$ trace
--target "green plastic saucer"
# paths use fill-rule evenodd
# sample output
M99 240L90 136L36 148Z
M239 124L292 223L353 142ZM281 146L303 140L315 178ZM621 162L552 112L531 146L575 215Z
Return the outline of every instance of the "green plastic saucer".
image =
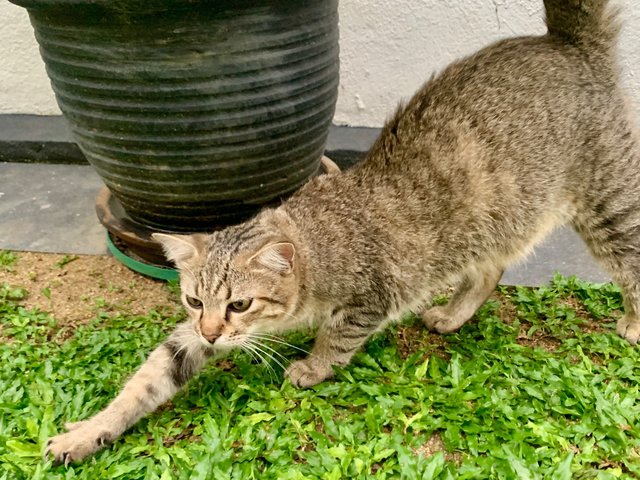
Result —
M179 276L178 272L174 269L160 267L139 261L127 255L118 249L113 242L108 232L107 233L107 246L110 253L119 261L131 270L153 278L169 281L172 280L178 280Z

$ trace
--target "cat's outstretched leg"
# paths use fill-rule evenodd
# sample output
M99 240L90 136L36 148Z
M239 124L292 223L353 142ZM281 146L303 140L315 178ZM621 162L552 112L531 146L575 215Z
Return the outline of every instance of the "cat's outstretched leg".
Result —
M482 269L474 268L467 272L447 305L431 307L422 314L423 321L429 329L441 333L448 333L458 330L467 322L484 302L495 288L503 273L502 269L494 265L490 265Z
M329 321L320 326L311 354L307 358L292 363L285 373L295 387L306 388L317 384L334 375L332 365L343 366L348 364L354 354L380 326L382 322L383 315L365 315L360 313L346 314L340 312Z
M202 366L206 359L192 326L186 323L179 326L167 340L152 352L147 360L126 384L120 394L103 410L90 419L66 425L68 431L49 439L44 455L52 455L55 461L67 465L94 453L113 441L143 416L153 411L177 392Z

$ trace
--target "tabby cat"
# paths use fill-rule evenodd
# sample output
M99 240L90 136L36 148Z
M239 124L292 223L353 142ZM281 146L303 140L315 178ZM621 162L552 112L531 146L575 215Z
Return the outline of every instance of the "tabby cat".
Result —
M155 234L168 256L180 269L182 298L190 316L148 359L109 406L88 420L67 425L68 431L50 439L46 451L62 463L77 461L109 444L139 419L173 396L215 353L238 347L252 351L266 335L311 324L319 326L312 354L290 365L285 374L296 387L309 387L332 376L334 365L346 365L369 336L408 311L422 311L425 326L442 334L460 329L493 290L505 267L524 256L557 225L571 223L624 290L625 310L616 331L634 345L640 336L640 149L624 98L619 89L614 53L617 25L605 0L545 0L547 35L504 40L450 66L426 83L409 102L399 107L362 163L345 172L314 178L278 208L265 210L248 222L206 235L180 236ZM448 305L426 308L432 293L447 285L458 285Z

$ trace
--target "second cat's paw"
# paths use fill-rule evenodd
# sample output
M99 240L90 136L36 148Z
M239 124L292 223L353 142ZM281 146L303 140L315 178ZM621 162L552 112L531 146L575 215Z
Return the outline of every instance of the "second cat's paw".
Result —
M429 330L443 334L447 333L451 333L461 328L465 321L458 322L453 318L451 316L445 307L435 306L422 313L422 318L423 322Z
M330 366L328 367L322 365L318 365L314 362L308 359L293 362L287 369L285 374L290 380L293 385L299 388L307 388L315 385L323 381L333 375L333 371Z
M73 424L68 424L69 431L65 433L60 434L49 439L44 453L44 457L52 456L55 463L62 463L66 466L73 462L79 461L101 449L112 441L110 433L98 425L94 425L89 421L84 421Z

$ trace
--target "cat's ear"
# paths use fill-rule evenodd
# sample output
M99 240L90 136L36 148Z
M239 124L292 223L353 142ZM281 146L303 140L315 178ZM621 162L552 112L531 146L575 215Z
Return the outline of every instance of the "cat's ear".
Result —
M250 258L249 263L266 268L281 274L288 274L292 272L294 263L295 253L295 248L293 244L288 242L278 242L269 244L263 247L260 251Z
M204 235L174 235L159 233L153 233L151 237L162 246L167 258L178 266L200 254L204 247Z

